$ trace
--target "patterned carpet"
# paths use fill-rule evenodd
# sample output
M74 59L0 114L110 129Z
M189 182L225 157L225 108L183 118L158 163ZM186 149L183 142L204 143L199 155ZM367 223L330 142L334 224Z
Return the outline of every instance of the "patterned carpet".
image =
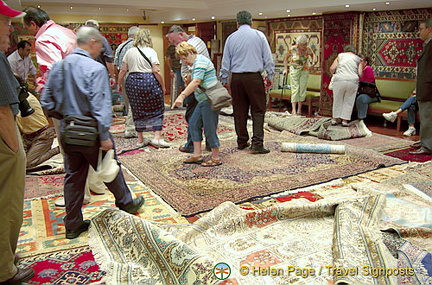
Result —
M55 201L58 197L56 197L37 199L27 199L24 203L24 219L18 244L17 252L24 257L61 250L66 250L86 245L88 241L88 237L84 234L74 240L64 239L65 231L63 222L63 218L65 214L64 208L55 206ZM148 189L136 181L127 183L133 194L145 197L145 203L139 212L139 216L143 218L164 223L188 223L185 219L175 212ZM115 208L113 195L108 191L103 195L92 195L90 204L83 206L84 219L91 219L99 213L108 208Z
M32 176L26 176L25 186L24 199L42 198L46 198L54 196L60 196L63 192L63 188L64 174L59 175L54 175Z
M360 138L350 139L338 141L354 146L374 150L379 152L383 152L409 147L413 142L408 139L404 139L373 133L372 136Z
M209 168L205 168L199 165L190 165L181 163L188 156L175 149L171 149L148 153L139 153L132 156L121 156L120 160L126 167L146 185L183 215L187 216L212 209L223 202L228 201L236 203L282 191L324 182L337 178L350 176L380 167L403 163L403 161L379 154L375 152L348 146L346 155L332 154L286 153L280 152L280 142L309 142L308 137L288 136L281 132L266 133L266 147L272 151L265 155L250 155L247 150L243 151L236 150L236 143L232 141L222 141L221 151L222 166Z

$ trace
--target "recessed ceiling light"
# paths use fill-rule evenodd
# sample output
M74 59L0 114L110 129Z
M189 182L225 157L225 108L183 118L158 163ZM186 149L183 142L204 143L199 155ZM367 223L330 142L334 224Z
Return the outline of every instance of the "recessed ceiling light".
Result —
M73 7L71 5L70 9L73 10Z
M289 9L287 9L286 12L289 13L292 11Z
M215 18L215 16L210 16L212 17L210 18L214 20Z
M289 14L286 16L291 17L291 15Z
M41 5L37 5L37 8L41 8Z
M126 9L127 12L129 12L129 9Z
M389 5L390 5L390 2L387 2L384 4Z
M261 12L259 12L258 15L261 16L264 14Z
M345 7L348 8L351 6L348 4L346 4Z
M166 22L162 21L161 20L161 24L164 24Z
M313 12L312 15L316 15L316 12Z
M196 18L192 18L192 21L196 21Z
M371 10L376 11L376 8L374 8Z
M98 8L99 11L101 11L101 8Z

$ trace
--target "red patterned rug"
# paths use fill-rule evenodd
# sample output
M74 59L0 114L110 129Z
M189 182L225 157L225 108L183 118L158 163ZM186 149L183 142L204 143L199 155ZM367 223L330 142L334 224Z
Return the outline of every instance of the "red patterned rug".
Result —
M194 164L182 164L187 155L173 148L157 152L139 153L132 156L121 156L120 160L135 176L177 210L182 215L189 216L212 209L221 203L227 201L236 203L271 194L324 182L337 178L345 177L372 170L378 167L404 163L403 161L383 155L373 151L348 146L346 155L280 152L281 142L309 142L308 137L286 136L282 133L271 133L266 135L266 141L265 146L271 150L270 154L262 155L251 155L248 150L241 151L237 150L235 140L222 141L221 154L223 165L216 167L204 167Z
M397 158L407 161L416 162L424 162L432 160L432 155L415 155L409 154L410 151L417 150L414 148L409 147L404 149L385 153L386 155Z
M29 199L45 197L50 197L63 194L63 188L64 174L59 175L55 175L33 176L27 176L26 179L25 186L24 199Z
M91 249L87 246L77 248L51 252L20 259L18 263L18 268L31 267L36 271L35 276L25 283L27 284L86 284L99 282L105 274L105 272L100 270L99 267L95 261Z

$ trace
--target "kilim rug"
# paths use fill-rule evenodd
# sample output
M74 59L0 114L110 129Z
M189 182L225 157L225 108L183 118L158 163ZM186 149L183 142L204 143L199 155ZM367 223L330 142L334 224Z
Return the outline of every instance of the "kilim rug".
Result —
M87 246L83 246L74 249L55 251L47 253L38 254L25 258L19 259L18 268L32 267L35 271L35 276L25 283L28 284L79 284L100 283L101 280L105 273L99 269L99 267L95 261L91 249Z
M108 284L286 284L301 282L305 284L336 284L343 282L350 284L388 284L396 280L394 276L378 276L374 278L369 274L353 274L349 276L335 276L329 268L396 268L396 261L382 243L381 236L377 223L381 211L384 205L384 196L362 195L328 202L324 199L305 205L295 205L288 202L257 211L246 211L229 202L223 203L191 225L161 224L152 222L115 210L107 210L93 219L90 231L90 244L100 267L108 274L102 280ZM259 274L254 270L266 270ZM270 269L277 273L271 275Z
M428 155L415 155L409 154L410 151L417 150L414 148L409 147L399 150L390 152L386 152L385 154L390 156L398 158L406 161L421 162L431 161L432 159L432 154Z
M286 136L280 132L266 134L264 145L272 151L267 155L252 155L247 150L241 151L237 150L235 141L223 141L221 148L221 157L224 165L216 167L204 167L194 164L182 164L187 155L174 149L148 153L139 153L132 156L121 156L120 161L139 179L183 215L187 216L212 209L224 201L230 201L236 203L286 190L298 188L329 181L336 178L349 176L374 169L378 167L403 163L403 160L396 159L371 151L348 146L346 155L332 154L321 154L280 152L281 142L309 142L308 137Z
M55 175L33 176L26 176L25 186L24 199L44 198L61 195L63 192L63 188L64 174L60 175Z
M64 207L56 207L54 203L59 196L39 199L26 199L24 202L24 218L18 243L17 253L24 257L61 250L65 250L79 247L88 244L88 238L85 233L75 239L70 240L65 238L65 230L63 220L65 213ZM145 203L139 211L139 216L145 219L166 223L189 223L185 219L175 212L158 197L153 194L150 190L139 182L128 182L128 186L134 195L142 195L145 199ZM113 195L107 190L105 195L92 195L89 204L83 206L83 214L85 219L90 219L107 208L115 208L114 199ZM127 177L132 177L128 174Z

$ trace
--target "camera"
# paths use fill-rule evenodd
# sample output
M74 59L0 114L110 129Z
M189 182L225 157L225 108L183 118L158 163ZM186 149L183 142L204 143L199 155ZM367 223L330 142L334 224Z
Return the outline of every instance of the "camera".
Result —
M30 105L27 99L28 95L28 91L26 82L19 76L15 74L14 74L20 85L18 93L19 104L19 108L21 115L21 117L26 117L34 113L35 111Z

